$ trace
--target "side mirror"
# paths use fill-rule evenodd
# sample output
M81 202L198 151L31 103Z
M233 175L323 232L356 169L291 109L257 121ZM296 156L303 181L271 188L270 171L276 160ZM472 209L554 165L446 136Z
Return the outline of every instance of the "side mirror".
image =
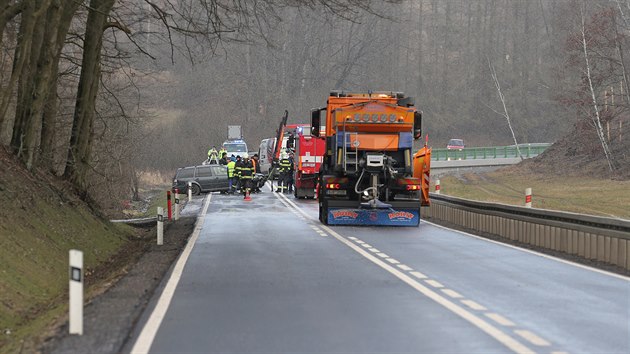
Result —
M414 112L414 121L413 132L414 140L415 140L419 139L422 135L422 112Z
M321 111L320 109L316 109L311 112L311 135L318 137L320 136L321 118Z

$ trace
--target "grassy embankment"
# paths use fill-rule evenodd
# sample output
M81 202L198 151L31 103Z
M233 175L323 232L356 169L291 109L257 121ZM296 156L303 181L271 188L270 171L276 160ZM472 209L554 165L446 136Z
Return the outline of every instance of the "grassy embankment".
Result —
M6 202L0 215L0 353L29 352L36 338L41 337L58 317L63 318L67 314L68 264L68 253L71 248L84 251L84 267L87 299L98 288L91 286L113 275L93 272L101 264L110 260L133 239L133 230L125 226L113 225L97 216L82 202L70 193L62 191L67 187L60 181L43 181L41 176L34 176L26 172L6 159L0 159L0 168L4 170L0 177L0 199Z
M533 191L533 208L557 210L610 217L630 219L630 181L619 181L580 177L533 174L525 175L517 171L512 171L508 169L482 174L469 173L458 176L444 176L440 178L442 194L474 200L500 203L514 205L524 205L524 193L526 188L531 187Z

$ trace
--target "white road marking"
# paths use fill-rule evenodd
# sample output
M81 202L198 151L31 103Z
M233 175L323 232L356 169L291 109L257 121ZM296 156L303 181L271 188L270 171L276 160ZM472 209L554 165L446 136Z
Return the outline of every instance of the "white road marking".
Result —
M443 288L444 286L440 283L434 280L425 280L425 282L432 286L436 288Z
M551 354L569 354L568 352L560 351L555 351L551 352Z
M383 253L377 253L377 257L378 256L382 258L388 258L389 256L387 254Z
M409 273L411 274L417 278L420 279L426 279L427 277L427 276L420 272L416 271L412 272Z
M357 240L357 238L355 237L347 237L352 240Z
M406 274L389 265L362 248L354 244L342 236L326 225L320 226L336 239L375 264L390 273L422 294L475 326L514 352L521 354L533 354L534 351L522 343L485 320L446 298L415 280ZM291 205L309 218L313 219L297 205L287 199ZM283 196L278 196L278 198L285 197Z
M364 244L366 242L359 240L355 240L356 243L360 244Z
M484 311L488 309L472 300L461 300L462 303L474 310Z
M542 338L531 332L527 330L515 330L514 332L520 336L527 340L531 343L538 346L550 346L550 343Z
M535 255L562 263L570 265L602 274L628 281L630 281L630 277L595 268L589 266L563 259L555 257L550 255L519 247L498 241L493 240L485 238L480 236L450 228L430 222L423 220L421 222L443 229L458 233L464 235L476 238L481 240L517 250Z
M459 298L463 298L463 296L455 291L450 289L441 289L441 291L447 295L452 298L458 299Z
M172 299L188 259L203 227L205 218L211 199L211 194L209 194L202 211L201 215L197 220L193 233L185 248L179 257L156 305L143 328L131 351L133 354L143 354L148 353L155 337Z
M412 270L412 268L406 265L402 264L398 264L397 267L404 271L408 271Z
M399 264L400 262L395 259L391 258L388 258L385 260L392 264Z
M375 248L371 248L368 250L375 253L379 253L381 252L377 249Z
M506 318L496 313L486 313L485 316L502 325L512 327L516 325L513 322Z
M365 243L361 245L364 247L367 248L372 248L372 246L366 243Z

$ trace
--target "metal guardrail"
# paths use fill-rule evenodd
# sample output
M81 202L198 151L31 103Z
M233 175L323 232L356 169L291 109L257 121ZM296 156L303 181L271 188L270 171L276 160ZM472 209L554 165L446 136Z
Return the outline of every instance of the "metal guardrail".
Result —
M630 220L603 217L565 212L531 208L494 203L481 202L431 193L431 206L422 210L423 216L452 223L470 230L487 233L514 241L620 266L630 270Z
M483 147L465 148L461 150L438 148L432 149L432 155L431 157L433 161L462 160L471 159L486 159L509 158L519 157L516 146L500 146L498 147ZM523 158L528 158L536 156L545 151L551 144L542 143L540 144L523 144L519 145L520 153Z

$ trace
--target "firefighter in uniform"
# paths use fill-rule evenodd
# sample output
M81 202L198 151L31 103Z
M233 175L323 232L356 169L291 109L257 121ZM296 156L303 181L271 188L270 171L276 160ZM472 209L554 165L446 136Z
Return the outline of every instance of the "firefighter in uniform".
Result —
M288 182L289 182L288 178L290 171L291 167L291 163L286 153L287 152L283 152L280 159L279 164L279 172L278 187L276 191L282 193L286 193L288 189Z
M208 163L211 164L212 164L214 160L214 163L218 164L219 162L219 160L218 155L219 157L218 151L217 151L215 146L213 146L208 152Z
M241 187L241 182L240 178L241 172L243 166L243 162L240 155L237 155L236 158L235 167L235 171L234 176L236 183L235 190L240 190L242 186Z
M244 199L248 199L250 193L252 189L252 179L254 175L254 168L252 163L249 159L247 153L244 153L242 160L242 165L240 169L241 192L243 193Z
M227 165L228 176L229 188L228 192L229 194L233 194L234 193L233 186L234 188L235 164L236 164L235 159L230 159Z

